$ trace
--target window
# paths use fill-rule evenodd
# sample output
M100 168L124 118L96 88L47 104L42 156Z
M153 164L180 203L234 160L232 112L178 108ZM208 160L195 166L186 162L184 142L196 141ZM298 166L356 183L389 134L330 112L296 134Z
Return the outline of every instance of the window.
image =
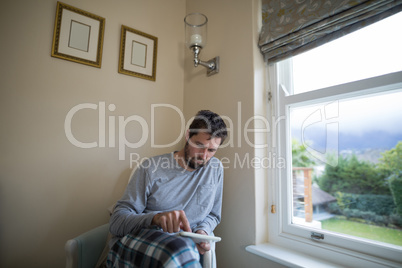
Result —
M398 34L402 19L402 12L315 49L268 67L273 98L274 109L278 132L274 133L272 150L279 156L286 159L286 168L277 170L275 184L271 192L273 203L277 202L278 213L274 214L274 223L270 225L270 240L275 243L311 254L322 254L336 262L349 262L351 256L380 265L400 266L402 259L402 208L400 192L393 185L395 181L402 183L402 79L402 35ZM338 256L346 256L342 261Z

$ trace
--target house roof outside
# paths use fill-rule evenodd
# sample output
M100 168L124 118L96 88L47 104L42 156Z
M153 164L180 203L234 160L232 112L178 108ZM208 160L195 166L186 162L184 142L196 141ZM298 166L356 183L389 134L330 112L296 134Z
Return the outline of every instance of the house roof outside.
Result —
M317 186L313 184L312 187L312 200L313 206L320 205L327 203L336 201L336 198L328 193L322 190ZM296 181L296 185L294 185L294 198L300 199L304 199L304 185L303 178L297 178Z

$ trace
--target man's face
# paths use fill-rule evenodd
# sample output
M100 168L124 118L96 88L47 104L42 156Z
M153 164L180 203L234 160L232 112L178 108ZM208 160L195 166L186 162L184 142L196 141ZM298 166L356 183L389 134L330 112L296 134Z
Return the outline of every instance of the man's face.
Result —
M185 161L189 168L194 169L200 168L204 166L215 154L221 142L221 138L211 138L211 135L204 132L200 132L200 133L193 135L187 142L185 146Z

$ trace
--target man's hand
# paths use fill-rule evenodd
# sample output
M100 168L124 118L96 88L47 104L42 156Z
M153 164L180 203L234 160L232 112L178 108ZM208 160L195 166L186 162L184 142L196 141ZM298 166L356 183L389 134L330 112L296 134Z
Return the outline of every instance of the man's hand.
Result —
M164 230L163 231L171 233L178 232L179 232L181 228L183 231L191 232L191 228L190 227L189 222L183 210L177 210L179 211L174 211L159 213L154 216L152 221L152 225L156 225L162 228Z
M206 242L202 242L198 244L196 244L198 250L201 255L203 255L205 252L210 250L210 243ZM199 234L207 235L207 233L206 232L202 230L199 230L195 232Z

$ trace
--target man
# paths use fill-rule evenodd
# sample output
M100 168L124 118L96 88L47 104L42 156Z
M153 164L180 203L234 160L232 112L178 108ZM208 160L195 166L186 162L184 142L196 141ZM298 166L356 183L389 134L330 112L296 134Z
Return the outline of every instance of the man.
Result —
M172 235L180 230L207 235L213 235L214 228L220 223L221 217L223 178L223 169L220 161L214 155L227 136L226 126L221 117L211 111L201 110L195 117L186 134L186 145L179 151L153 157L142 163L135 172L121 200L117 202L110 220L110 231L114 237L111 242L111 250L108 254L107 267L200 267L200 255L211 249L211 245L207 243L196 244L189 238L184 238Z

